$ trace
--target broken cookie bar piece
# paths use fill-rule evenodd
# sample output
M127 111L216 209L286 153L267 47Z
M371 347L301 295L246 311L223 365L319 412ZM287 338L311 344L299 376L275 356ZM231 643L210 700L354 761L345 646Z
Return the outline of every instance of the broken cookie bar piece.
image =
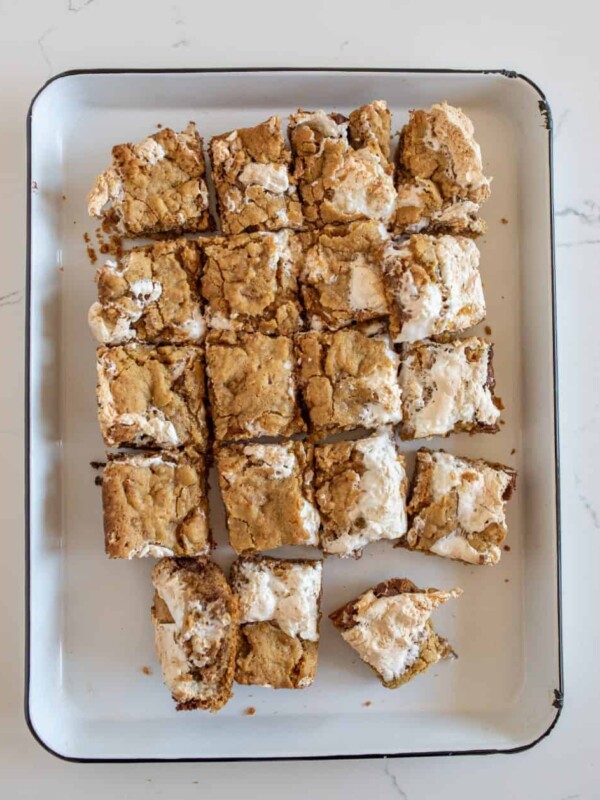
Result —
M421 110L411 111L409 123L400 131L400 142L397 154L397 182L398 198L395 228L401 232L421 232L478 235L485 231L485 225L479 217L480 206L490 195L490 179L484 176L480 148L474 137L474 128L470 119L461 110L445 103L432 105L429 111Z
M231 331L211 331L207 338L207 370L209 382L209 393L216 440L236 440L264 436L290 435L305 431L305 426L297 399L296 377L292 339L284 336L269 336L259 333L238 333Z
M479 459L460 458L441 451L435 452L423 447L418 451L411 497L408 509L411 521L407 536L399 545L407 548L462 561L471 564L496 565L501 557L501 547L507 534L505 507L515 488L517 473L509 467Z
M455 655L447 641L436 634L429 618L435 609L452 598L458 598L462 593L461 589L442 591L435 589L418 589L410 580L395 578L379 584L330 615L332 621L348 644L353 647L363 661L371 667L386 688L394 689L410 681L417 675L441 660Z
M218 711L231 698L239 638L239 619L238 602L220 568L204 559L164 558L153 567L152 580L155 590L152 612L157 654L161 665L164 682L170 690L178 710L201 710Z
M201 310L199 287L200 269L200 253L196 243L182 238L162 241L146 247L136 247L125 253L120 261L109 260L97 270L96 279L99 300L90 307L88 319L93 334L100 343L111 345L132 342L159 344L178 344L201 341L206 330Z
M381 540L398 540L406 534L407 527L406 504L407 482L404 457L399 452L391 428L385 428L368 438L351 441L342 441L315 447L315 496L321 519L321 548L325 554L343 557L359 557L367 544Z
M286 231L275 233L255 233L205 239L202 245L205 261L205 266L202 281L202 295L206 302L207 323L209 328L289 335L303 328L302 312L298 294L299 245L295 236Z
M382 137L379 131L366 134L367 124L356 119L354 127L356 144L362 144L364 136L368 141L357 149L351 145L348 135L348 119L338 114L327 114L323 111L307 112L301 109L290 117L289 133L294 157L294 175L298 182L305 222L309 225L319 227L329 223L346 223L362 219L372 219L388 223L393 216L396 199L393 176L393 168L379 146L374 146L374 140ZM379 109L375 114L382 122L383 118ZM368 114L361 109L363 119Z
M313 329L337 330L356 322L362 322L386 316L388 312L382 276L383 247L388 238L385 227L380 223L373 221L359 221L346 226L327 226L320 230L299 235L303 252L300 278L304 304Z
M222 232L226 234L236 234L244 231L292 229L300 228L303 222L301 207L294 178L290 174L291 154L282 134L280 117L274 116L254 127L238 129L213 137L210 142L210 151L213 169L212 174L218 200Z
M108 348L103 346L97 349L97 390L99 423L105 444L110 447L124 446L172 449L190 445L202 452L207 450L208 440L204 402L205 384L201 348L193 345L152 347L147 345L130 344Z
M279 444L232 445L218 448L216 452L219 483L226 511L227 524L231 546L238 553L250 553L288 545L318 545L319 516L314 503L313 482L313 447L298 441L289 441Z
M368 148L381 155L383 159L389 162L391 153L391 114L385 100L375 100L369 104L361 107L351 112L349 118L349 135L351 144L355 149Z
M235 678L238 683L264 686L276 689L302 689L312 684L317 668L321 590L322 562L302 559L284 560L261 556L240 558L232 565L231 576L232 588L238 598L240 610L240 641Z
M320 435L362 427L377 428L385 424L400 422L402 416L401 393L397 380L398 356L392 349L388 336L384 333L369 335L364 330L352 328L330 333L313 332L298 334L295 339L299 365L299 383L309 415L311 431Z
M112 149L113 166L97 177L93 188L88 196L88 211L91 216L115 220L122 232L129 236L184 233L211 230L212 224L209 209L208 191L205 179L205 162L201 140L193 122L180 134L166 127L137 144L120 144Z
M399 381L402 392L403 419L399 429L402 440L416 439L461 432L476 432L497 433L500 414L498 399L494 397L495 382L492 362L494 346L477 336L464 339L445 342L421 341L406 345L401 357Z
M109 557L130 559L136 557L206 556L211 548L207 496L206 463L203 456L190 449L183 452L149 452L138 454L109 454L103 473L102 494L106 553Z
M446 235L436 236L414 234L407 240L390 241L387 245L383 262L384 282L390 310L390 334L394 343L412 342L440 334L461 332L477 324L485 318L486 310L479 267L479 249L471 239Z

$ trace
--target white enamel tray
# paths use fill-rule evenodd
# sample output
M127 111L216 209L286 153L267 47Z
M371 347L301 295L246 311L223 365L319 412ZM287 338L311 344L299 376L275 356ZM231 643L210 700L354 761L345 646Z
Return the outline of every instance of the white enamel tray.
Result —
M550 113L541 91L527 79L508 72L400 71L102 71L64 74L50 81L34 99L30 112L28 427L28 663L26 713L32 733L55 755L77 760L310 758L513 751L530 747L553 728L562 705L554 331ZM369 547L360 561L325 561L322 634L317 680L307 691L281 691L237 686L233 700L217 715L175 712L156 663L150 619L152 559L112 563L104 556L100 493L88 462L104 458L96 419L94 345L85 317L96 291L82 236L96 227L86 214L85 196L96 174L108 166L113 143L138 140L161 124L181 130L191 118L205 137L303 107L347 111L375 98L388 100L397 130L406 120L408 109L446 100L463 108L474 120L487 174L494 175L492 198L483 209L490 230L480 242L484 284L495 351L497 390L507 408L499 435L460 435L428 444L462 455L479 456L513 465L519 470L518 490L508 512L510 549L496 568L477 568L392 548L386 542ZM435 626L454 645L460 659L439 664L399 691L385 690L335 631L326 614L371 585L393 576L408 577L421 586L463 587L464 596L435 613ZM212 491L218 562L227 567L231 559L217 493ZM296 555L318 555L304 548Z

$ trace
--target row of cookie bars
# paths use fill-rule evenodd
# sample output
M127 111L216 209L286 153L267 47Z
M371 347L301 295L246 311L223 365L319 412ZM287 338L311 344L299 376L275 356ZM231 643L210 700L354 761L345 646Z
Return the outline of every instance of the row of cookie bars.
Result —
M279 689L302 689L312 684L317 668L319 639L322 562L317 560L286 560L259 556L238 558L232 565L229 582L217 564L200 559L161 559L151 574L155 590L152 612L158 654L164 677L179 710L202 709L216 712L231 698L233 681ZM448 600L461 596L461 590L419 589L407 579L392 579L373 587L329 616L345 640L388 688L397 688L442 659L454 655L451 646L434 631L430 618L433 611Z
M401 129L395 164L392 159L391 115L384 100L377 100L350 113L348 118L338 113L299 111L289 117L289 147L284 137L279 116L274 116L254 127L234 130L211 138L209 148L222 232L228 234L260 230L298 229L367 219L376 220L399 232L423 231L479 234L486 228L479 216L479 207L489 196L490 179L484 175L481 154L470 119L459 109L444 103L410 113L409 122ZM203 143L193 122L181 133L165 128L137 143L114 146L112 166L98 177L88 199L89 214L112 220L126 235L137 236L207 231L215 227L210 213Z
M375 329L348 328L335 332L309 332L290 337L228 331L210 333L205 348L194 345L168 346L128 345L98 348L97 362L99 423L106 445L173 449L191 445L203 453L209 450L209 417L217 442L251 439L264 436L289 436L308 431L316 438L359 428L374 429L386 424L397 424L402 438L408 440L466 431L497 432L500 413L494 391L491 343L478 337L441 341L426 340L405 345L400 355L393 350L386 331L379 326ZM210 415L206 411L205 370L207 374Z
M440 334L463 332L485 318L486 309L479 267L480 252L470 238L447 235L414 234L409 237L392 237L379 222L368 221L327 227L311 232L254 233L194 240L172 239L127 251L118 262L112 258L96 271L98 301L92 305L88 317L92 331L99 343L111 345L133 342L149 344L202 343L207 329L290 335L306 329L335 331L351 325L389 317L392 341L401 344Z
M370 437L315 446L301 441L221 446L216 451L217 475L225 508L230 544L236 553L245 555L289 545L319 546L327 556L359 557L365 545L387 539L402 547L475 564L495 565L500 559L502 545L507 533L505 506L515 488L516 474L510 467L480 459L473 460L423 448L418 451L410 499L407 504L407 479L404 458L390 429L381 429ZM111 455L104 470L102 487L106 552L112 558L157 557L193 557L209 555L212 546L208 510L206 458L192 450L179 453L147 453Z

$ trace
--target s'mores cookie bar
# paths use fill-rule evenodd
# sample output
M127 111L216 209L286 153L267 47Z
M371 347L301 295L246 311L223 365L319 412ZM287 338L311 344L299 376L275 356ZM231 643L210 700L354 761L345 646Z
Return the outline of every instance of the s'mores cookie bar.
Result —
M302 328L302 311L298 295L299 242L287 230L275 233L256 233L206 239L203 248L205 263L202 285L202 295L206 302L207 323L210 328L289 335Z
M97 390L99 423L105 444L110 447L123 445L171 449L189 445L206 452L208 441L204 402L205 390L201 348L192 345L153 347L145 345L130 344L108 348L103 346L97 349Z
M406 501L407 483L404 458L399 452L391 429L387 428L370 437L353 441L343 441L315 447L315 497L321 520L321 548L325 554L343 557L359 557L367 544L384 539L398 540L407 533Z
M291 154L282 134L280 117L274 116L254 127L238 129L213 137L210 142L210 151L213 169L212 175L217 195L222 232L226 234L236 234L244 231L294 229L302 226L302 213L295 180L290 173Z
M479 459L460 458L441 451L435 452L423 447L418 451L411 498L408 509L411 519L410 528L406 537L400 544L405 547L473 564L496 565L501 557L501 547L507 534L505 507L515 488L517 475L513 468Z
M400 422L402 415L401 392L397 380L398 358L385 334L368 335L361 329L345 329L332 333L311 332L298 334L295 341L299 365L299 382L309 417L311 431L320 435L361 427L376 428L386 424Z
M371 667L386 688L394 689L408 682L434 664L455 654L446 640L435 633L430 618L432 611L450 599L460 597L462 589L443 591L435 589L418 589L410 580L395 578L379 584L330 615L332 621L348 644L353 647L363 661Z
M199 290L200 254L197 244L182 238L162 241L146 247L136 247L124 254L120 262L109 260L95 272L99 300L90 307L88 319L93 334L100 343L110 345L137 342L157 344L177 344L200 341L204 337L205 325L201 311Z
M477 324L485 318L486 310L479 267L479 251L476 244L470 238L445 235L437 236L414 234L408 240L390 241L386 247L383 263L384 282L390 310L390 332L393 342L398 343L415 341L445 333L461 332Z
M500 413L494 393L495 383L492 360L494 346L477 336L464 339L445 342L421 341L406 345L401 357L399 380L402 393L403 418L399 430L402 439L428 438L437 435L442 436L463 431L472 433L476 432L497 433Z
M292 339L282 336L269 336L259 333L236 333L232 331L213 331L208 335L206 352L209 393L216 440L236 440L264 436L290 435L306 430L297 399L296 377Z
M368 321L387 315L387 306L382 277L383 246L388 237L384 224L373 221L358 221L347 226L333 225L311 233L299 234L303 252L300 278L304 304L313 329L336 330L356 322Z
M314 503L313 484L313 448L297 440L277 444L234 445L218 448L216 453L219 483L224 503L231 546L238 553L250 553L286 545L318 545L319 516Z
M211 229L212 221L209 211L208 191L205 179L205 163L201 140L194 123L190 123L180 134L166 127L137 144L123 144L113 147L112 154L113 162L112 167L97 177L93 188L88 196L88 211L91 216L113 219L127 236L137 236L204 231Z
M202 709L217 712L231 698L239 638L239 619L238 602L220 568L215 564L202 559L164 558L153 567L152 580L155 590L152 612L157 654L161 665L164 682L170 690L178 710Z
M230 576L233 590L238 598L240 613L240 640L235 677L237 683L264 686L276 689L302 689L312 684L317 668L321 589L322 562L311 560L285 560L259 556L239 559L233 564Z
M421 110L411 111L409 123L400 131L400 142L397 154L397 185L398 195L396 219L396 229L402 232L421 232L479 235L485 231L485 223L478 217L480 207L489 197L491 180L484 175L479 144L475 141L473 123L461 110L445 103L432 105L429 111Z
M351 112L349 118L349 135L351 144L355 149L368 148L381 155L383 159L389 162L391 153L391 114L384 100L376 100Z
M389 120L381 109L385 106L384 101L376 101L377 109L372 116L378 117L378 126L374 126L366 119L369 115L365 109L361 109L361 119L356 118L353 128L355 135L353 141L360 147L354 148L348 136L348 119L340 114L327 114L323 111L307 112L301 109L290 117L289 133L294 157L294 174L298 182L305 222L312 226L320 227L329 223L346 223L361 219L373 219L388 223L393 216L396 198L391 164L377 142L384 137L378 127L389 126Z
M206 466L204 457L190 449L183 452L150 452L132 455L126 454L109 455L103 472L102 491L106 554L112 558L191 556L206 556L211 548L207 496Z

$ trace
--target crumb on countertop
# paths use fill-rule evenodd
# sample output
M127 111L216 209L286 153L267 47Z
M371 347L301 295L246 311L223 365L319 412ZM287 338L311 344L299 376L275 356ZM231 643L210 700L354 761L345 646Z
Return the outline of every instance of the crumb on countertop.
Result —
M90 461L90 466L94 469L102 469L106 464L106 462L98 461Z
M511 547L508 545L504 545L503 549L505 550L503 551L509 552L511 551Z
M505 218L503 216L500 221L503 225L507 225L509 221Z
M252 706L248 706L244 711L244 715L249 716L253 716L256 712L256 708Z
M103 478L100 476L96 476L94 480L95 485L98 486L102 486L103 482Z
M516 449L515 448L511 448L513 449L511 450L510 455L514 455L516 453Z
M484 329L486 335L491 335L492 333L492 328L488 325L486 325Z
M367 700L369 701L364 701L362 704L363 707L369 707L372 705L372 701L371 701Z
M141 669L142 673L148 676L150 676L154 673L153 672L151 668L147 666L143 666Z

